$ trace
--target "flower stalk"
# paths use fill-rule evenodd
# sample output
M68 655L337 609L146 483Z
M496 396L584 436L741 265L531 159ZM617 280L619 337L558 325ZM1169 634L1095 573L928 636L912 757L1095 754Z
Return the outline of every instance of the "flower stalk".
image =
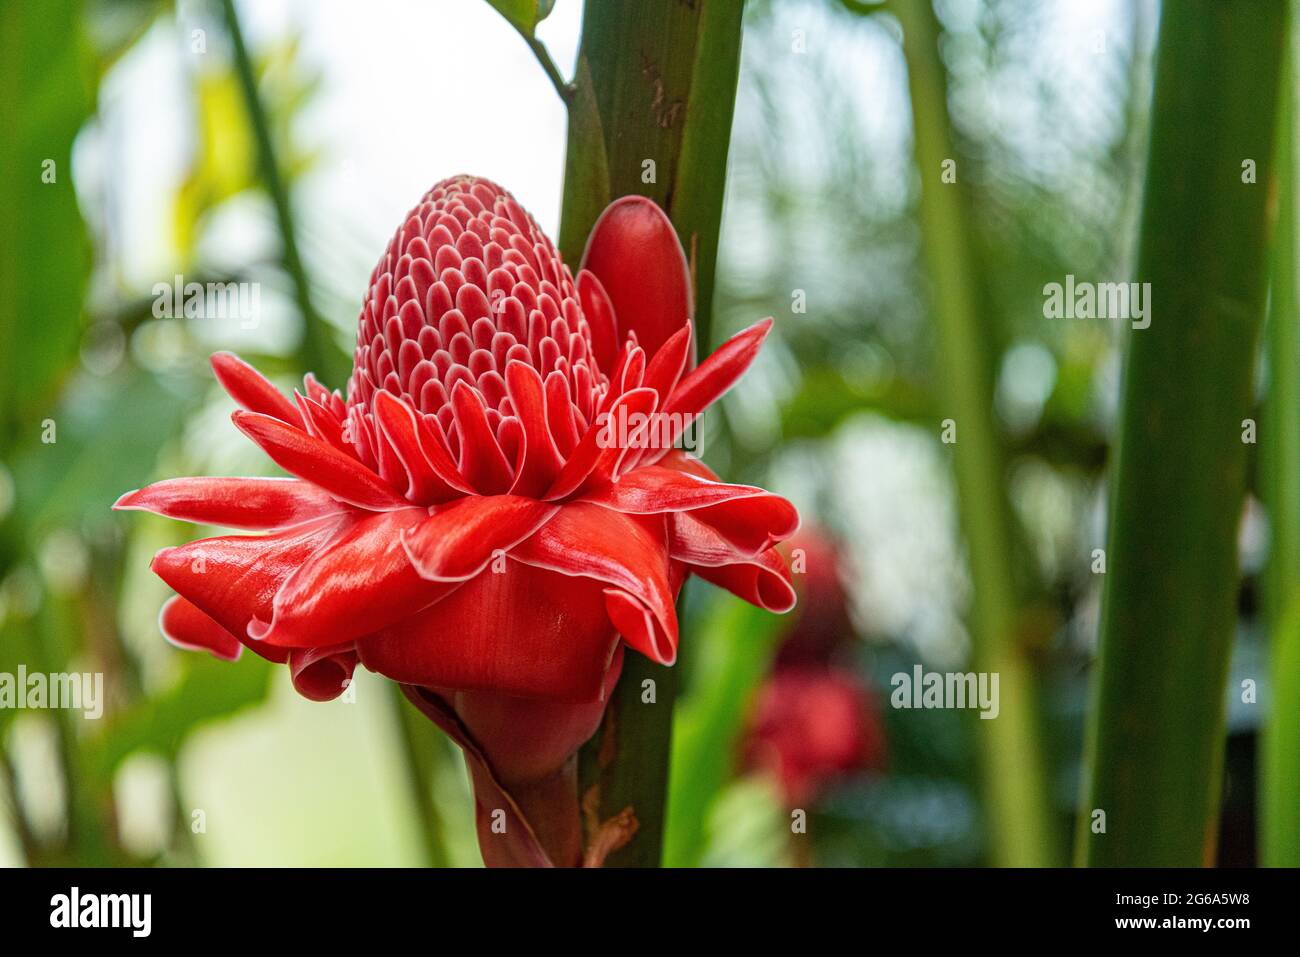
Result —
M743 2L682 4L677 0L644 0L638 3L587 3L573 91L568 99L569 131L560 248L567 261L578 261L592 225L609 200L631 194L650 197L666 211L688 256L695 292L695 340L703 350L711 344L712 299L730 131L738 76ZM604 823L632 817L636 830L603 858L606 866L658 866L661 860L673 707L677 691L675 673L640 656L629 656L600 732L583 751L580 778L590 814L588 841Z

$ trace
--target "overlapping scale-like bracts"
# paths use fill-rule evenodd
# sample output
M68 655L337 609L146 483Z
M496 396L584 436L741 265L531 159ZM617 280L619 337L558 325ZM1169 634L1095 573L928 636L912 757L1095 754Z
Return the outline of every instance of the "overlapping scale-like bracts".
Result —
M395 481L400 458L375 418L374 400L380 390L405 398L482 494L501 492L504 478L514 479L525 433L507 379L507 364L518 360L537 372L545 394L548 433L559 455L567 457L592 421L608 389L608 379L595 360L590 325L583 314L573 276L546 235L510 195L486 180L464 177L438 184L411 212L375 268L361 313L347 413L361 460Z

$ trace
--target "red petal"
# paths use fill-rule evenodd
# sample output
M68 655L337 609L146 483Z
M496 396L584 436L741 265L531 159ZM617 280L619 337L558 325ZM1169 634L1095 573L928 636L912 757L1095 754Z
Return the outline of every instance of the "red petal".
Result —
M692 330L689 324L684 326L667 341L654 355L645 372L642 384L656 390L660 397L662 405L666 405L666 400L672 393L686 368L690 352L692 337Z
M294 687L304 697L314 701L328 701L338 697L346 690L351 681L358 658L352 641L324 648L295 649L290 654L288 663Z
M411 501L424 505L439 503L457 497L464 492L472 491L462 479L454 486L444 479L427 454L426 446L433 446L436 456L440 450L432 435L422 442L421 435L423 424L408 405L382 389L374 397L373 408L377 422L400 461L409 479L408 495ZM443 472L450 467L459 480L459 475L448 458L442 465Z
M235 402L242 408L252 412L264 414L295 426L302 425L302 417L285 395L254 368L230 352L218 352L211 357L210 361L217 379Z
M237 638L183 597L175 595L162 606L159 619L159 626L164 638L170 643L185 650L206 650L219 659L230 661L238 660L244 646Z
M160 551L153 560L152 570L176 591L235 636L246 635L249 621L254 615L270 620L274 596L286 579L332 536L340 523L338 519L326 519L298 526L282 532L264 536L227 536L205 539Z
M691 570L702 578L729 591L748 602L766 610L777 613L789 612L796 604L796 596L789 569L784 559L775 548L770 548L749 561L716 567L704 566L692 566Z
M328 408L315 399L302 395L295 390L294 396L308 433L323 440L332 446L350 457L356 457L354 448L344 439L344 422Z
M622 512L636 514L650 514L698 509L740 499L762 497L778 498L760 488L712 481L694 474L661 466L645 466L626 473L615 482L583 493L578 500L593 503ZM793 506L781 499L783 503L793 512Z
M379 477L356 460L320 440L267 415L236 411L232 417L235 425L261 447L281 467L319 486L339 500L370 510L384 510L406 507L408 503L383 484Z
M615 319L613 307L604 288L594 274L582 269L577 276L576 286L582 310L590 328L593 354L600 369L606 371L611 369L617 357L621 340Z
M434 581L462 581L474 577L486 567L496 552L505 552L530 535L557 511L558 506L512 495L472 496L430 510L429 517L413 528L404 530L401 535L402 544L415 567L424 578Z
M695 509L689 513L690 518L708 528L706 537L717 540L704 547L723 550L728 557L718 561L683 559L698 564L716 565L751 557L780 541L790 538L798 530L799 520L797 511L788 500L766 492L759 495ZM718 477L702 462L679 450L673 450L661 460L662 467L716 482Z
M513 471L500 446L487 419L483 398L477 390L467 386L461 379L452 390L452 405L460 440L460 471L475 489L486 496L505 493L513 483Z
M413 507L395 511L370 514L341 527L334 536L285 580L273 599L271 622L256 616L247 629L251 639L275 646L306 648L322 645L323 636L330 644L348 640L394 623L434 603L455 586L421 579L402 548L401 534L427 519L427 509Z
M396 681L426 686L578 701L596 700L618 639L605 611L601 584L584 578L571 578L511 561L485 571L421 613L356 641L361 660L369 669Z
M773 319L767 318L731 337L698 367L683 377L663 408L664 412L681 416L673 437L674 443L691 421L732 387L750 366L772 326Z
M607 477L612 471L627 450L616 447L602 447L610 418L598 418L589 427L544 498L551 501L562 499L576 491L593 473ZM654 410L657 397L652 389L635 389L619 398L607 415L617 422L620 416L620 408L625 408L628 417L637 414L648 414Z
M532 366L514 359L506 366L506 379L508 394L523 431L522 459L510 490L511 494L535 497L541 497L552 484L560 472L563 464L547 423L545 387L539 374Z
M283 528L344 511L344 506L313 485L297 479L258 478L188 477L162 481L125 494L112 507L117 510L142 510L182 521L252 530Z
M626 340L633 331L639 343L651 356L693 316L691 283L688 265L672 223L655 203L643 197L629 196L617 200L605 209L592 229L581 266L591 271L600 281L612 302L620 340Z
M678 634L674 603L676 590L671 583L663 519L628 516L598 506L577 503L564 506L537 533L510 552L510 557L526 564L615 586L606 592L607 606L625 640L634 648L661 664L671 664L675 659Z

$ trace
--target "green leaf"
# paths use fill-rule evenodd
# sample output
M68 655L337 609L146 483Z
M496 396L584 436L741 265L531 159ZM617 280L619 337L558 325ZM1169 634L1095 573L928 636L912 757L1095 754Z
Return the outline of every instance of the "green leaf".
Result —
M526 37L532 38L538 24L550 14L554 5L554 0L488 0L489 4L495 8L507 21Z
M678 704L673 741L664 859L665 867L697 866L706 845L705 825L710 811L734 770L734 759L753 694L768 671L774 650L787 624L786 620L727 595L715 593L713 607L694 630L698 654L692 692Z
M204 726L265 701L276 667L248 651L235 663L218 660L205 653L183 652L184 671L178 681L167 691L141 700L106 720L102 735L88 743L89 760L100 780L108 780L121 762L135 752L146 751L173 759L190 735Z
M92 69L83 43L76 0L54 0L44 4L6 3L0 10L0 149L0 205L12 234L0 247L0 422L0 436L5 436L43 407L57 380L75 360L90 254L88 234L79 212L73 184L71 157L73 140L92 110Z
M1271 643L1270 682L1267 723L1262 734L1260 789L1261 851L1264 863L1270 866L1300 866L1300 334L1300 301L1295 264L1298 202L1294 172L1296 132L1294 43L1296 34L1291 30L1280 117L1278 154L1279 212L1267 330L1269 388L1261 428L1262 492L1269 516L1270 541L1265 593Z

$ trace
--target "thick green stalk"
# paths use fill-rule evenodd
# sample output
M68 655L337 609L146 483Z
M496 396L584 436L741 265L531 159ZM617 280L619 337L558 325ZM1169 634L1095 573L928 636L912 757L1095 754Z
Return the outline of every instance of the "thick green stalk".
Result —
M943 182L944 164L956 156L947 108L947 78L939 53L939 25L927 0L904 0L893 7L902 24L913 112L916 157L921 173L920 219L937 333L938 373L945 416L955 424L954 463L961 520L975 593L970 618L976 667L999 675L1000 713L996 719L975 721L983 767L986 811L990 816L993 862L1011 867L1053 864L1055 856L1032 670L1016 640L1020 606L1010 562L1014 538L999 437L993 417L992 332L980 311L981 293L972 251L968 206L960 168L954 182Z
M1088 865L1192 866L1212 863L1216 841L1225 731L1225 687L1238 593L1237 536L1244 490L1256 347L1264 310L1270 226L1269 195L1286 11L1283 0L1248 4L1182 0L1162 7L1137 280L1149 284L1149 327L1129 332L1118 449L1114 468L1099 656L1088 734L1085 796L1077 827L1076 859Z
M1287 64L1279 112L1278 149L1279 218L1273 256L1268 335L1269 385L1262 428L1261 477L1270 519L1270 547L1265 606L1271 637L1271 664L1266 723L1262 735L1260 786L1261 858L1267 866L1300 866L1300 339L1297 335L1297 305L1295 246L1297 212L1294 173L1296 133L1294 35L1289 36Z
M738 0L605 0L585 6L581 43L569 111L568 151L560 243L566 262L578 263L591 227L609 200L628 194L648 195L667 211L690 258L695 282L697 340L708 344L717 246L732 114L739 67L742 3ZM660 862L675 683L674 672L629 653L603 727L583 756L583 787L596 786L600 821L632 807L639 827L630 842L607 858L606 865L655 866ZM654 704L643 703L645 682L654 681Z

